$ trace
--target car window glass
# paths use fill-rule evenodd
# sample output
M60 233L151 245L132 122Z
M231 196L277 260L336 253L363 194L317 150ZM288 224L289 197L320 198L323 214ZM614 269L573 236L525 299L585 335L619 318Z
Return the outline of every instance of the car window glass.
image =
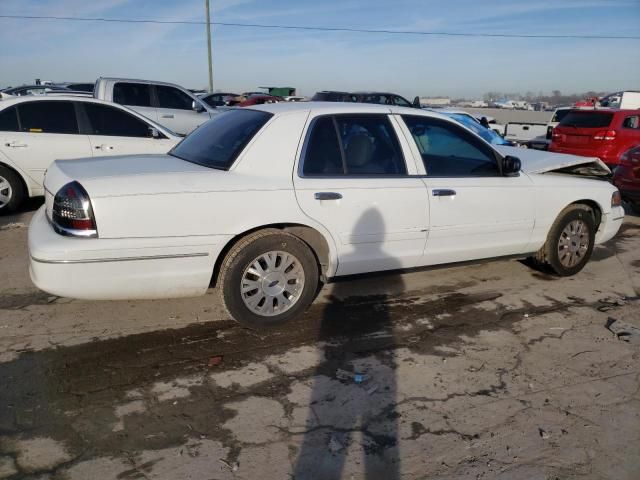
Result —
M306 149L303 167L303 175L342 175L344 172L341 153L335 128L332 117L327 116L318 118L313 124Z
M626 117L623 123L623 127L633 129L640 129L640 116L636 115L632 116Z
M95 135L132 137L151 137L151 131L148 124L128 113L116 108L104 105L87 102L83 104L91 126L90 134Z
M571 111L560 121L559 126L563 127L567 126L577 128L605 128L609 126L613 117L613 113L598 112L590 111Z
M193 99L185 93L173 87L165 86L157 86L156 89L158 97L159 106L160 108L192 110L192 105Z
M347 175L398 175L407 173L405 164L397 138L387 115L376 115L354 116L335 116L344 153Z
M403 98L399 96L396 96L394 97L395 105L400 106L406 107L410 107L412 106L408 101Z
M479 142L460 128L441 120L424 117L402 116L415 141L424 163L427 175L443 177L494 176L499 174L495 158L481 147Z
M19 131L17 116L17 112L15 107L11 107L4 110L0 112L0 131L10 131L15 132Z
M113 96L113 101L122 105L137 106L143 106L150 107L151 105L150 90L150 85L146 84L132 83L127 83L119 82L114 85Z
M169 152L170 154L190 162L217 169L228 169L233 163L237 157L260 129L265 125L273 114L256 110L244 109L238 109L218 114L191 133Z
M73 134L78 134L78 126L74 107L71 102L63 101L34 101L20 104L18 108L21 130L25 132L44 133Z

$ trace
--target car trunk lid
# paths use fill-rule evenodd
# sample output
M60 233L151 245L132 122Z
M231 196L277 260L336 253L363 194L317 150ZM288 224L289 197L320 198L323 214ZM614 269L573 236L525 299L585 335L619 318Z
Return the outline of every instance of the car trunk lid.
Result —
M578 111L572 111L565 115L559 124L553 131L552 136L552 140L555 146L574 150L587 151L596 151L601 149L606 146L608 142L615 139L616 132L611 127L614 116L613 112L609 112L594 110L580 110Z

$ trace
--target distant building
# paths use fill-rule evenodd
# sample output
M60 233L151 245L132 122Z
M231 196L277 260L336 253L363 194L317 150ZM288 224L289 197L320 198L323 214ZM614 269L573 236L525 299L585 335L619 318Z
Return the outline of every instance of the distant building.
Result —
M451 99L448 97L420 97L420 105L437 106L447 106L451 105Z

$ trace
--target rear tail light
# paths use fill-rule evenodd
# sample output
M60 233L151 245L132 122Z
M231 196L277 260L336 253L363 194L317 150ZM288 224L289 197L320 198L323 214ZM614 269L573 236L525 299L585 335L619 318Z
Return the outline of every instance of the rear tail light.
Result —
M97 237L97 230L93 211L90 199L86 191L78 182L74 181L63 186L55 195L52 210L52 223L55 231L63 235L83 237Z
M615 140L616 136L616 131L614 130L610 130L604 131L598 131L593 137L594 140L599 140L610 141Z

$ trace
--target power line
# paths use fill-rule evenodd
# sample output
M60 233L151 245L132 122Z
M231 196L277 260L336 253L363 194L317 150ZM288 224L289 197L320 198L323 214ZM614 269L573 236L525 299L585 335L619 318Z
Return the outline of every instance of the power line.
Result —
M640 36L590 35L561 35L527 34L476 33L470 32L424 31L375 29L339 27L320 27L296 25L263 24L220 22L210 22L214 25L232 27L299 30L334 32L344 32L378 34L404 35L441 36L467 37L514 38L547 39L585 39L608 40L640 40ZM165 24L190 25L206 25L207 22L201 21L177 20L135 19L118 18L86 17L43 16L27 15L0 15L0 18L30 20L50 20L92 22L127 23Z

